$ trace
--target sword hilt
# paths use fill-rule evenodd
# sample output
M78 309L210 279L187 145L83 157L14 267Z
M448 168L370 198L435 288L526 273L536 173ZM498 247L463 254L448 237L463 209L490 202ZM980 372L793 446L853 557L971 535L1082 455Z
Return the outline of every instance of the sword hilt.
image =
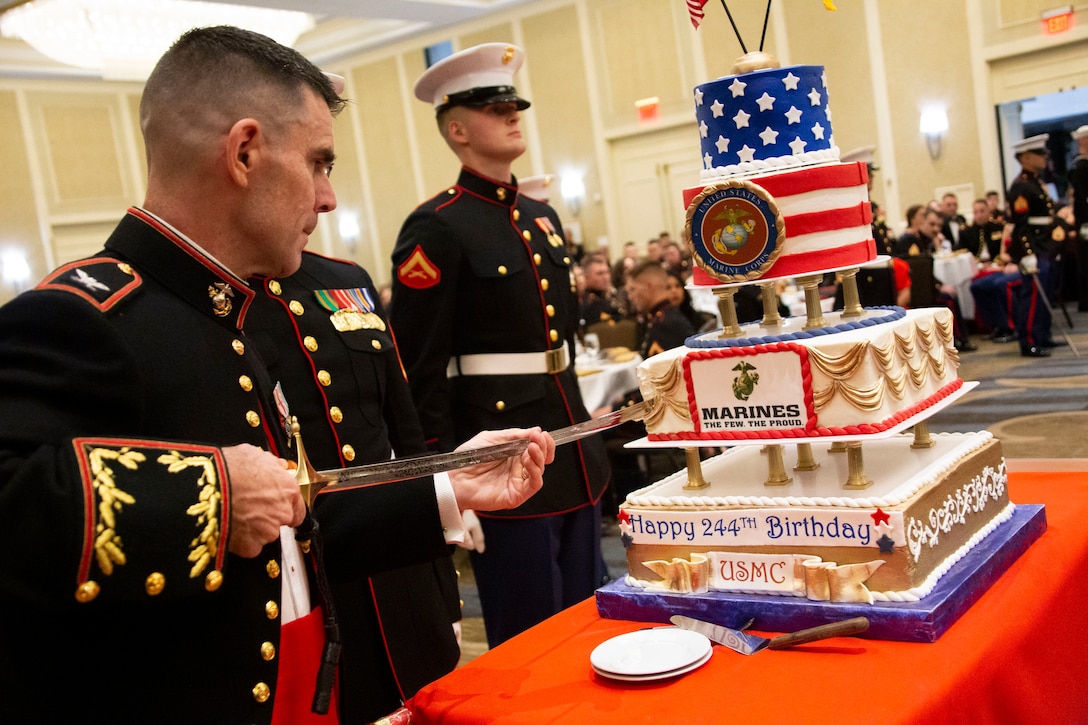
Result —
M297 456L295 475L308 510L312 510L313 502L320 491L329 483L330 479L319 474L309 460L301 437L300 428L297 416L290 416L289 421L291 434L295 441Z

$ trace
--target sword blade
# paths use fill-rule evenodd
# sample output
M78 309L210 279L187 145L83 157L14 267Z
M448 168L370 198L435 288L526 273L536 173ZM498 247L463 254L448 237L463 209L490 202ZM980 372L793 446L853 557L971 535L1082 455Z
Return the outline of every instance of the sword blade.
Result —
M315 480L310 483L321 493L350 490L368 486L402 481L506 459L524 452L528 446L528 438L492 445L446 453L423 454L392 459L388 461L346 468L317 471ZM557 445L563 445L604 431L626 422L643 419L647 403L638 403L600 417L549 432Z

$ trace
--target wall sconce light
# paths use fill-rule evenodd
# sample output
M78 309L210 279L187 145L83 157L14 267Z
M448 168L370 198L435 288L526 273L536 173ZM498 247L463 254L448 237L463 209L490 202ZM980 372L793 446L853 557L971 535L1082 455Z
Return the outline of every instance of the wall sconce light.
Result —
M3 281L11 284L15 292L18 293L26 289L26 283L30 276L30 268L23 251L9 249L0 253L0 268Z
M927 147L930 157L935 160L940 156L942 139L949 127L947 112L942 108L928 108L921 111L919 130L926 138Z
M341 238L348 249L354 251L357 242L360 236L361 231L357 214L349 211L338 212L338 229Z
M577 217L580 213L581 205L585 195L585 189L584 180L582 174L577 172L568 172L561 175L560 186L560 191L566 205L571 212L573 216Z

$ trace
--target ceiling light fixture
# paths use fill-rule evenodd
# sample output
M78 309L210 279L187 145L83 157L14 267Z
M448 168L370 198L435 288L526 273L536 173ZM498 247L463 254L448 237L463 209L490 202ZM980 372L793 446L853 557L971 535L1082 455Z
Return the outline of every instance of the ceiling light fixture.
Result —
M0 15L0 32L3 36L21 39L45 55L64 64L101 72L104 78L119 80L145 80L159 58L182 33L194 27L221 25L234 25L262 33L285 45L292 45L301 34L314 26L314 19L306 13L190 0L31 0Z

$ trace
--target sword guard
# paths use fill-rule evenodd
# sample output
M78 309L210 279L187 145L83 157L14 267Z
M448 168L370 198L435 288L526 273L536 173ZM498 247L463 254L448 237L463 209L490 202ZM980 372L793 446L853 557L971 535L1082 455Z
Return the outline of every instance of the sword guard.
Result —
M295 475L308 510L312 510L313 502L320 491L329 483L330 479L321 475L311 464L305 451L300 431L300 427L297 416L291 416L289 420L291 434L295 441L297 454L297 463Z

